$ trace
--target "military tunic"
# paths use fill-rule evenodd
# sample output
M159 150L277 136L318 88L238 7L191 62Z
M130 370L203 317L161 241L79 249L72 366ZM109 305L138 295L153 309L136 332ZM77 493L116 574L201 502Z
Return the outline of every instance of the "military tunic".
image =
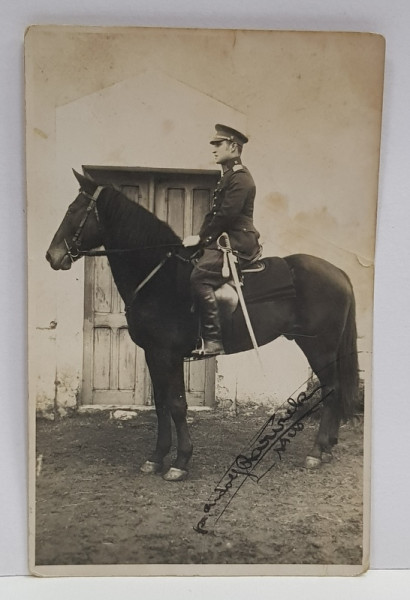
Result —
M224 165L224 173L218 183L213 195L213 204L210 211L205 218L199 233L200 243L204 250L192 274L191 280L194 286L201 282L217 288L227 280L222 277L223 254L218 248L217 240L224 231L229 235L231 246L241 260L250 260L259 254L259 234L253 223L253 214L256 189L254 181L248 169L241 163L239 158L235 158Z

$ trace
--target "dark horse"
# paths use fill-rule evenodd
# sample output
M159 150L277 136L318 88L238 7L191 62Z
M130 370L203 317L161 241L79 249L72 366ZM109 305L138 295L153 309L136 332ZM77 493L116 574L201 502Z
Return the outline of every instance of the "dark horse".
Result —
M82 189L70 206L45 256L54 270L70 269L72 262L88 251L104 245L114 279L125 305L129 332L133 341L145 350L146 360L152 380L158 425L156 448L141 468L144 473L159 472L171 446L171 416L175 424L177 436L177 456L174 464L164 476L165 480L184 480L193 448L186 421L187 410L183 369L184 357L189 357L196 343L198 331L197 317L192 313L188 269L188 276L180 279L181 263L175 256L176 248L181 248L181 240L169 226L110 186L99 186L94 180L75 173ZM323 404L319 430L306 462L307 467L314 467L331 458L331 448L337 441L340 421L349 416L357 396L358 372L354 295L350 281L344 272L324 260L312 256L299 254L284 258L293 273L296 297L249 305L249 312L258 344L262 346L283 334L297 342L322 386ZM252 345L242 319L239 326L233 329L228 352L232 354L250 349ZM148 282L143 282L157 266L157 271Z

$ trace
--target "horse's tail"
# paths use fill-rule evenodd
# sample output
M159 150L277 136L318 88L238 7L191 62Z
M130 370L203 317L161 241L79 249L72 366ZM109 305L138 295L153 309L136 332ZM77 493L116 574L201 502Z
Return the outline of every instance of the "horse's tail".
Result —
M340 398L341 415L343 419L348 419L352 417L354 411L357 406L359 389L359 370L357 346L356 309L354 293L352 289L351 296L351 302L345 325L339 346L337 360L338 377Z

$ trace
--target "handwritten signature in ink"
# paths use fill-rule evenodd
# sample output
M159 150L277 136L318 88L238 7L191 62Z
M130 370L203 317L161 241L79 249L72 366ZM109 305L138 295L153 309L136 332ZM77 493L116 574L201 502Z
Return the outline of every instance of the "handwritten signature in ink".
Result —
M205 514L193 528L199 533L206 534L209 530L205 528L209 519L213 517L216 523L220 518L248 478L257 483L273 468L275 461L265 470L258 468L267 454L275 454L280 461L288 445L295 436L304 429L303 420L318 411L322 402L333 393L333 389L329 390L327 394L323 394L307 406L306 405L318 391L323 389L323 385L317 385L310 393L303 392L298 395L296 399L290 398L281 406L279 411L272 414L260 430L250 442L248 452L237 455L232 464L215 487L209 501L205 503L203 510Z

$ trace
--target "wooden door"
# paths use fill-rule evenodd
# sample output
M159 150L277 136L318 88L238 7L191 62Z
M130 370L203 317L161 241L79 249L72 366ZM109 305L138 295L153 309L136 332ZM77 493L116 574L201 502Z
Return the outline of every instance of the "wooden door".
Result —
M151 384L142 349L134 345L128 334L123 304L112 278L107 259L103 257L86 258L85 277L84 362L82 396L82 404L130 406L152 404ZM209 210L212 192L219 174L214 172L183 172L144 170L86 168L85 170L102 183L115 183L129 198L155 213L161 219L168 222L180 237L198 232L205 213ZM186 363L184 369L188 405L212 405L214 401L215 377L215 359Z

